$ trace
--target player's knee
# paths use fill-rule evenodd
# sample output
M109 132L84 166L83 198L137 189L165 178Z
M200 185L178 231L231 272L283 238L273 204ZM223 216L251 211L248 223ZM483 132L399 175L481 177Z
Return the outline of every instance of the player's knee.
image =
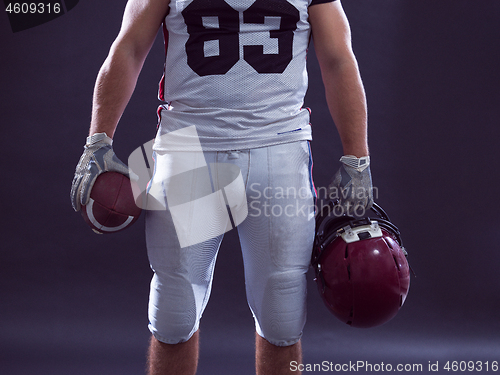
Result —
M174 283L172 279L167 282L163 280L155 274L152 281L148 312L149 320L149 329L157 340L169 344L175 344L187 341L198 329L200 316L197 312L195 296L190 283L178 281Z
M175 344L188 341L194 333L198 330L199 324L199 320L196 314L190 313L191 309L183 309L175 310L171 308L169 309L150 305L149 312L149 329L156 339L167 344Z
M299 341L302 336L302 329L289 330L278 332L271 330L263 329L261 328L258 334L270 343L276 346L281 346L281 347L294 345Z
M273 345L282 346L289 346L295 344L300 340L306 320L306 281L303 272L299 271L291 271L276 274L269 281L265 293L262 305L255 314L257 333Z
M167 344L176 344L188 341L198 329L198 324L192 324L192 322L178 322L174 325L172 321L168 322L160 322L156 321L155 323L150 322L149 327L150 331L157 340Z

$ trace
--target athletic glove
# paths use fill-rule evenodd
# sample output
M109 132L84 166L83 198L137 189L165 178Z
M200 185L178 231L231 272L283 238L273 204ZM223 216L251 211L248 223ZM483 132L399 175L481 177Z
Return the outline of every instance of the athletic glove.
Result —
M364 216L366 210L367 210L373 205L373 191L370 167L370 156L358 158L354 156L348 155L340 158L342 165L334 176L329 186L329 191L330 199L339 203L343 209L343 213L351 216L355 215L360 216Z
M75 211L79 211L82 205L86 205L89 201L91 189L95 181L100 174L109 171L114 171L129 176L129 169L115 154L112 147L112 139L107 136L106 133L97 133L87 138L83 153L76 168L75 174L73 180L70 194L72 206Z

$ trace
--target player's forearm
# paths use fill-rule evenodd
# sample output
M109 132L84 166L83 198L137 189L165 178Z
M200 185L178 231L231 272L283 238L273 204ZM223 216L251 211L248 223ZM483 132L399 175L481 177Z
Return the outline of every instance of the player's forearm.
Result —
M125 47L118 45L114 45L99 72L95 85L93 99L92 117L89 135L104 132L112 139L118 123L133 93L143 63L143 59L138 59Z
M367 126L367 109L365 93L354 56L343 61L338 61L326 66L322 67L322 71L325 88L326 97L331 115L337 127L343 146L343 151L345 155L353 155L359 157L368 155Z

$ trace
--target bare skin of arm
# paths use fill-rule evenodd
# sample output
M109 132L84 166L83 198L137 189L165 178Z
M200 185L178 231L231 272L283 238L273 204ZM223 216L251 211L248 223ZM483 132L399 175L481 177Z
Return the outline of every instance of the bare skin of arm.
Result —
M359 72L358 65L351 46L351 36L349 24L340 1L315 5L309 8L309 18L312 29L312 36L323 79L328 106L332 117L337 127L343 146L344 155L353 155L357 157L367 156L369 154L367 136L367 109L365 93Z
M111 47L108 55L99 72L94 89L91 125L89 135L105 132L112 139L118 123L134 91L138 77L146 57L154 41L158 31L167 13L169 0L129 0L124 13L122 24L119 34Z

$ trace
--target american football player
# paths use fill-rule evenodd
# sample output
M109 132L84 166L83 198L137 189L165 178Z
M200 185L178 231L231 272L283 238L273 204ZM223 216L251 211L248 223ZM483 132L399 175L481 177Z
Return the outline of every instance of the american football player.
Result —
M166 50L165 70L160 86L160 98L166 103L159 107L158 133L153 147L155 163L151 186L155 187L155 199L165 201L165 209L146 211L146 235L148 255L154 274L151 284L149 307L149 328L152 334L149 352L148 374L194 374L197 370L199 322L210 295L214 265L223 234L211 229L217 220L198 220L198 212L181 209L204 194L206 185L230 204L232 190L219 177L217 168L190 175L180 190L175 176L209 165L237 165L245 188L247 216L238 226L244 263L247 300L255 320L256 336L256 374L286 374L291 372L290 361L301 363L301 336L306 317L306 281L315 229L315 190L311 178L312 157L309 145L312 135L308 109L302 106L307 87L306 57L311 35L320 66L328 105L342 142L344 156L330 186L330 194L337 194L346 211L358 206L366 209L371 203L371 182L367 136L367 116L365 95L356 60L352 50L349 24L339 0L128 0L122 26L99 73L95 87L89 138L72 186L72 200L75 210L85 203L96 174L109 170L123 171L123 164L110 152L116 127L133 91L144 61L160 28L164 31ZM209 235L205 241L183 245L178 221ZM179 212L186 214L179 220Z

